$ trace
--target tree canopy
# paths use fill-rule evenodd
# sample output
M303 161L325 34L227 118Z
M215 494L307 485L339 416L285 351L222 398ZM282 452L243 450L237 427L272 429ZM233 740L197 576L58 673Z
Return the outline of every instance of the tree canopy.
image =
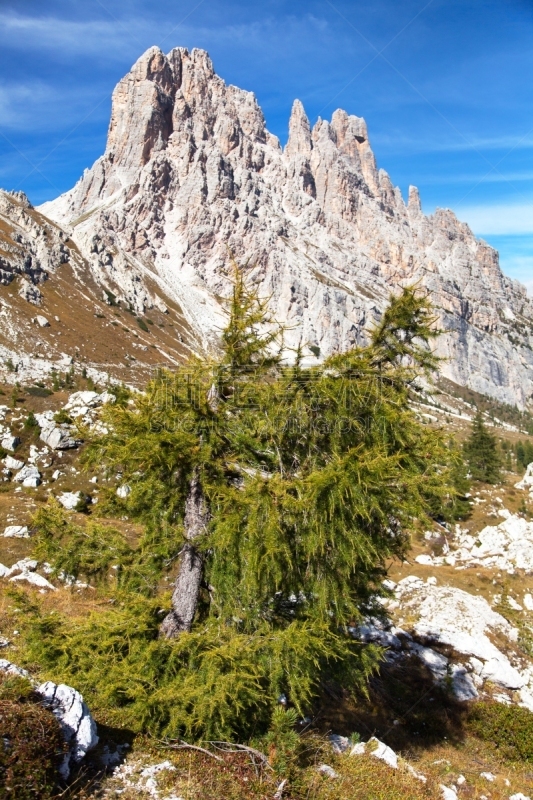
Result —
M489 483L496 483L500 480L501 474L502 459L498 447L497 437L489 431L484 422L482 413L478 410L472 422L471 434L464 444L464 452L473 479Z
M237 271L219 358L196 358L174 372L161 371L142 393L107 408L104 421L109 431L91 444L88 465L102 466L129 488L120 498L111 488L102 509L115 515L126 514L143 525L144 533L136 548L118 544L113 533L113 557L122 556L115 592L120 604L85 623L39 621L34 640L41 660L62 665L85 691L95 691L97 664L132 715L160 731L201 736L245 735L269 719L281 693L301 712L312 703L325 676L339 678L347 689L362 685L381 658L381 649L358 641L357 624L375 609L389 560L406 556L411 528L438 506L453 501L450 450L442 434L419 421L410 405L410 390L419 374L436 366L428 345L437 334L429 302L412 287L393 299L366 346L331 356L314 367L302 368L303 347L287 361L281 334L269 317L267 305ZM51 505L37 517L40 546L51 551L59 510ZM86 548L70 548L69 570L75 574L88 573L82 558ZM164 625L157 613L169 577L175 581L172 602L166 601ZM107 576L109 560L101 553L90 565L103 564L102 575ZM93 534L104 549L100 527Z

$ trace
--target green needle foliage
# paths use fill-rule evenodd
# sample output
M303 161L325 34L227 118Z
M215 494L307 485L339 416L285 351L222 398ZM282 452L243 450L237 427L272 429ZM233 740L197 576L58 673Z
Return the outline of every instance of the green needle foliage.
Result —
M91 444L88 465L104 465L132 490L123 500L109 489L106 508L143 524L145 533L136 549L123 551L117 603L87 620L36 619L31 636L32 657L75 683L95 705L104 701L137 729L199 738L259 735L265 730L282 692L299 714L311 705L325 676L352 691L363 685L382 657L380 648L358 642L353 629L374 606L389 559L404 557L413 524L455 498L448 445L441 434L420 423L409 407L409 392L418 375L436 365L427 345L436 334L429 302L410 288L394 299L367 347L332 356L316 367L303 370L299 351L290 365L283 361L282 331L274 326L265 305L237 270L222 353L216 361L196 359L174 373L161 372L145 391L125 403L107 407L104 420L110 432ZM161 579L174 568L184 542L185 505L193 475L199 478L211 517L206 531L194 542L203 558L203 583L193 630L169 641L159 638L159 624L169 605L166 594L161 600ZM65 543L65 528L58 524L59 549L87 554L87 573L104 572L121 548L111 536L107 545L97 527L89 531L91 543L100 537L100 557L72 531L70 536L76 547ZM83 559L76 564L76 573L83 573Z
M482 413L478 411L473 419L471 433L464 445L465 456L470 469L471 476L475 480L493 484L500 480L502 461L498 448L497 438L485 426Z

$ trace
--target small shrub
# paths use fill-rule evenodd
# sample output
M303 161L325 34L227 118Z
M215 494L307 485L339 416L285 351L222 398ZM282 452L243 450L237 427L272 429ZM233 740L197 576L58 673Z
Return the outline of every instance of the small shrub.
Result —
M301 738L295 729L298 719L298 712L293 708L286 709L280 705L274 709L269 731L263 740L268 749L270 763L278 774L286 774L290 767L295 765L299 754Z
M492 743L496 746L506 760L533 763L533 713L524 708L496 703L483 703L479 702L473 708L468 721L470 728L475 735L481 739Z
M54 419L56 423L61 424L72 424L73 420L65 409L62 409L54 414Z
M320 347L315 345L310 345L309 348L312 353L318 358L320 356L321 350L320 352Z
M24 423L24 428L28 430L34 430L34 429L39 427L38 423L33 413L34 412L30 412Z
M65 755L65 745L59 724L52 713L41 704L39 696L34 693L28 681L18 677L0 676L0 727L2 734L2 746L0 746L0 800L46 800L54 796L54 788L57 784L59 777L58 769Z
M140 329L147 333L149 332L149 329L146 323L142 318L138 317L139 318L136 318L137 323Z

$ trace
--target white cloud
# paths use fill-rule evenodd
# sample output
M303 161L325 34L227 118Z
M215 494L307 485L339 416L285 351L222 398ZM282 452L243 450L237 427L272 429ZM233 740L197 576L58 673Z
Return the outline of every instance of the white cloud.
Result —
M488 205L462 206L453 209L460 220L467 222L476 235L484 236L533 234L533 198L531 202Z
M81 122L84 116L89 115L91 110L98 111L106 117L108 113L108 94L93 86L55 87L38 80L27 83L0 84L0 129L8 130L41 131L60 130L73 123Z
M139 19L129 19L127 24L112 19L79 21L46 16L41 17L25 16L9 11L0 12L0 43L10 48L17 47L35 50L52 50L57 58L74 55L93 54L101 58L120 58L124 56L125 51L138 50L140 54L146 48L143 42L150 27L147 21Z
M378 134L371 136L372 142L383 148L389 148L396 152L400 150L413 153L422 152L452 152L496 150L520 150L533 148L533 136L529 133L525 135L510 135L498 137L487 137L467 136L463 139L458 133L438 139L438 136L432 135L425 138L418 138L402 135Z
M503 170L496 172L494 171L488 172L488 166L487 169L478 173L446 173L429 175L425 174L419 181L419 186L458 184L477 184L514 182L533 181L533 171L525 170L521 172L504 172Z

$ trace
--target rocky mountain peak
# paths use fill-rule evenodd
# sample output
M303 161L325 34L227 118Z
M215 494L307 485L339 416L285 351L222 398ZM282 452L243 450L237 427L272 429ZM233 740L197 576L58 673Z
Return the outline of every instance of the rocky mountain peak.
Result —
M306 158L310 157L313 145L310 124L301 101L295 99L292 109L289 125L289 137L284 152L290 158L300 155Z
M311 127L300 100L294 103L289 123L289 137L285 150L268 130L254 94L227 84L216 74L206 51L176 48L166 55L158 48L150 48L116 86L106 151L71 191L40 209L70 231L101 282L112 281L121 288L125 301L141 312L150 299L152 283L179 307L204 347L214 347L223 312L218 298L228 292L228 251L248 266L250 277L271 300L278 318L291 326L288 344L306 343L324 354L364 341L369 325L379 318L391 291L415 281L431 295L446 333L439 345L449 379L523 407L533 392L533 352L530 341L533 305L522 286L501 274L497 253L447 210L424 216L418 191L411 187L407 204L384 170L378 170L364 119L340 110Z

